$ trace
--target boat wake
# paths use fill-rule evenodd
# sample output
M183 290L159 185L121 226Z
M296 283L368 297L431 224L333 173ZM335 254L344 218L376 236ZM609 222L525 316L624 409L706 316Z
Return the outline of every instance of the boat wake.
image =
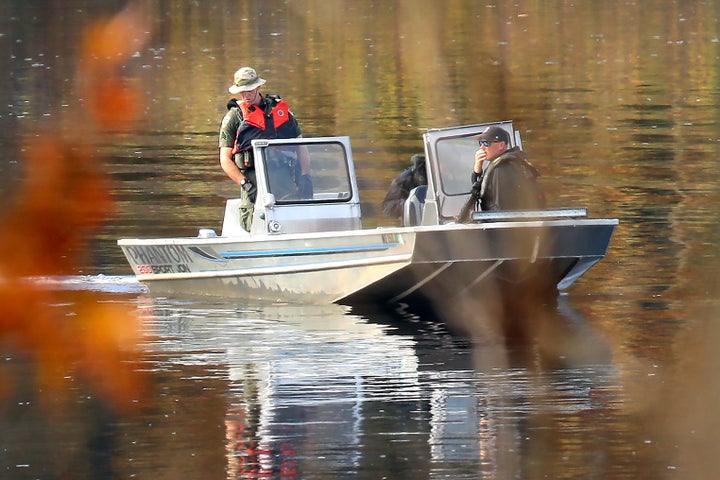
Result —
M147 292L147 287L140 284L134 276L109 276L101 274L97 275L63 276L33 277L25 279L34 285L54 290L69 290L73 291L82 290L110 293L117 293L138 294Z

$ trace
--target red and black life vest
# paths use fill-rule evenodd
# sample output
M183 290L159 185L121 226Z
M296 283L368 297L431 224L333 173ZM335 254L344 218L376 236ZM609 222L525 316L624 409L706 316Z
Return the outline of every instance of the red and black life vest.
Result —
M265 110L259 106L249 104L245 101L237 104L241 109L243 120L246 124L251 125L263 131L267 130ZM290 119L289 105L284 100L278 99L267 116L273 118L273 127L275 131Z
M250 151L252 139L261 139L294 138L299 136L301 132L290 111L287 103L276 95L265 95L258 106L242 102L238 102L234 99L228 103L228 109L237 108L239 122L236 133L236 137L233 148L233 155L239 152Z

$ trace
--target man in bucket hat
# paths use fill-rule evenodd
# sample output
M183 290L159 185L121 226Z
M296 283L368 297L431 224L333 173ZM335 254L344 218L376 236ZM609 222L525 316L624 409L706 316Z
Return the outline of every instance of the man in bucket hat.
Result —
M243 228L250 231L257 191L251 142L255 139L283 139L301 137L301 130L287 103L276 95L262 95L259 88L266 83L265 79L259 77L252 67L242 67L235 72L233 84L228 89L231 95L239 95L240 99L232 98L227 105L228 111L223 118L220 130L219 143L220 151L219 155L221 167L228 177L241 187L240 217ZM301 198L312 198L312 184L310 178L309 162L305 156L299 155L297 162L298 175L295 181Z
M250 67L242 67L236 71L234 75L234 83L229 87L229 91L233 96L245 91L252 91L265 84L266 80L259 77L254 69Z
M534 209L544 208L546 203L545 196L537 184L538 171L527 159L525 153L516 146L511 148L510 134L502 127L494 125L489 127L476 138L480 146L475 155L475 160L471 180L473 184L472 191L475 196L479 198L482 211Z

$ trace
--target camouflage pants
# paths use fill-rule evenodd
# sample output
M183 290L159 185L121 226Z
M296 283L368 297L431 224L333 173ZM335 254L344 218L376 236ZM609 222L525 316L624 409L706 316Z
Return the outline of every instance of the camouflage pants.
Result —
M240 202L239 206L240 214L240 224L246 231L250 232L254 210L254 204L250 200L245 190L241 188L240 193Z

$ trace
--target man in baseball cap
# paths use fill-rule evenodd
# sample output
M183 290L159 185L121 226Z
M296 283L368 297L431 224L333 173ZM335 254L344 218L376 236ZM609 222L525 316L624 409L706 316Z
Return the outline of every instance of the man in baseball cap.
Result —
M510 148L510 136L508 132L500 126L495 125L489 127L483 132L475 138L478 142L480 147L476 152L472 179L473 183L481 176L490 163L501 155Z
M503 128L499 126L490 126L482 133L476 137L478 141L499 142L505 142L507 148L510 144L510 136L508 132Z
M500 126L492 125L476 137L480 147L475 154L475 160L471 179L473 184L472 191L479 199L482 211L503 210L536 209L545 207L545 196L537 184L538 171L528 160L524 152L518 146L511 147L511 137L508 131Z

